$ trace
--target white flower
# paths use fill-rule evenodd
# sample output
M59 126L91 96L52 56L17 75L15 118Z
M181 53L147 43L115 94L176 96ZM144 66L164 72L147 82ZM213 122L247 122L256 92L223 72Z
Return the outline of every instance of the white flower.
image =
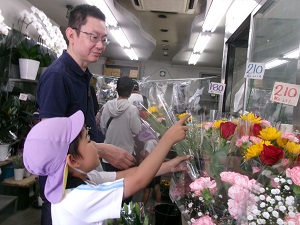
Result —
M265 200L265 196L263 195L261 195L259 196L260 200Z
M47 17L45 13L41 11L40 12L39 10L38 15L43 22L45 19L47 19Z
M247 218L249 220L253 220L253 218L254 220L253 215L248 215Z
M295 200L294 202L295 199L294 196L290 196L286 197L285 201L286 199L285 203L290 206L294 204Z
M260 193L264 193L265 191L266 190L262 187L259 189Z
M295 213L291 211L289 211L288 215L292 218L296 217L295 216Z
M270 214L267 212L263 212L262 216L266 219L269 219L270 218Z
M277 211L273 211L272 214L275 218L278 218L279 214Z
M32 6L31 9L31 11L35 14L37 14L39 11L36 7Z
M291 185L293 183L291 179L287 179L287 183Z
M197 216L202 216L204 214L201 212L196 213L199 215Z
M279 208L280 211L285 212L286 211L286 207L283 205L282 204Z
M277 183L279 183L280 179L277 177L273 179L275 180L274 181Z
M32 13L31 13L28 15L27 15L26 19L27 18L29 22L32 22L37 21L37 17Z
M268 207L267 210L268 212L272 212L273 211L273 207Z
M189 203L188 206L190 208L192 208L193 204L194 203Z
M275 198L278 202L279 201L281 200L281 196L275 196Z
M264 208L266 206L265 202L261 202L260 205L261 208Z
M290 190L290 187L287 185L284 186L285 190Z
M277 224L281 225L284 224L284 221L280 218L277 219Z

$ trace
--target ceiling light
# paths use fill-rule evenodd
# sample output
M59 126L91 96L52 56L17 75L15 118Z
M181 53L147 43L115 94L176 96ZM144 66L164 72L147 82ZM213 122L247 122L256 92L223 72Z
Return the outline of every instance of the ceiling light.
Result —
M125 53L129 56L131 60L138 60L138 57L134 50L131 48L127 48L126 46L124 49Z
M206 32L203 32L199 34L194 47L193 50L193 52L197 52L201 53L203 52L211 37L211 34Z
M197 63L200 56L200 53L194 52L193 52L190 57L189 61L188 62L189 66L191 64L195 65Z
M104 0L86 0L86 1L88 4L97 6L105 15L106 19L106 23L110 26L112 26L117 27L118 23L111 11L107 5Z
M297 59L299 56L299 48L297 49L295 49L291 51L284 54L283 57L284 58L288 58L293 59L291 58Z
M118 43L123 47L125 47L130 48L130 44L122 29L119 27L111 27L110 30L110 32Z
M213 1L210 6L209 10L207 14L204 22L202 28L203 31L209 31L214 32L216 28L225 14L231 4L233 0L213 0Z
M285 63L287 63L287 60L284 60L276 58L277 59L274 59L265 63L265 69L270 69L276 67Z

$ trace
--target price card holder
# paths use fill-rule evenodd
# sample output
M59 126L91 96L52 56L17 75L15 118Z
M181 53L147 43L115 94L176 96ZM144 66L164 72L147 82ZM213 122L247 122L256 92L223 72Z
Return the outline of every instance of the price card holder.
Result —
M248 62L246 66L246 69L244 78L257 79L263 79L263 78L265 71L265 65L264 63L260 63Z
M298 102L300 90L300 85L290 84L289 83L275 82L270 100L272 101L281 103L289 105L296 106Z
M27 101L28 97L28 95L24 93L20 93L19 98L20 100Z
M221 83L211 82L209 86L208 94L209 93L214 94L223 95L225 90L226 85Z

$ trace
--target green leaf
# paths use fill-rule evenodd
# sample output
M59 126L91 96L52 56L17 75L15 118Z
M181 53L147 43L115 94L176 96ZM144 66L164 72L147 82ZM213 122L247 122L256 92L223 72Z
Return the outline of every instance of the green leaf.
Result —
M300 186L296 185L294 185L293 190L293 191L296 195L300 195Z

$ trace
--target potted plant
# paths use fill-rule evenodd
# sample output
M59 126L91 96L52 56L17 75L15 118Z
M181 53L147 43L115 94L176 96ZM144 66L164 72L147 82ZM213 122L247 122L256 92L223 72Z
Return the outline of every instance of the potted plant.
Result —
M20 72L20 76L22 79L26 79L35 80L36 78L40 63L39 59L40 53L39 48L40 50L40 45L37 44L30 47L28 43L22 42L21 42L18 47L18 53L20 54L19 63Z
M18 154L12 157L11 158L14 170L14 179L17 180L22 180L24 176L25 168L23 161L23 156L20 154Z
M40 65L40 73L41 77L43 73L47 68L47 67L51 65L52 61L52 60L51 56L49 52L45 52L47 53L41 53L39 57Z
M31 119L33 114L36 110L36 106L34 102L29 100L25 101L20 101L19 97L9 92L0 92L0 147L7 146L7 153L10 146L20 147L19 146L22 142L28 133L32 125Z

